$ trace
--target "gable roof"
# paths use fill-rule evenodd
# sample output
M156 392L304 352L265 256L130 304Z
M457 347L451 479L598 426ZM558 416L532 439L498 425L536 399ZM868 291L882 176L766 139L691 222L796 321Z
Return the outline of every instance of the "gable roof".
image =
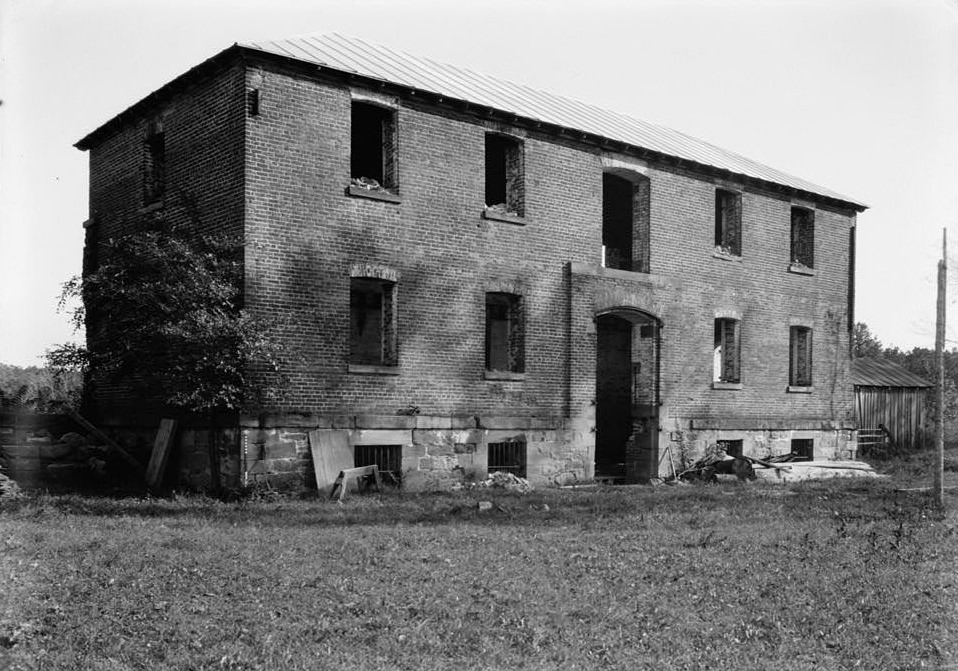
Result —
M855 386L897 387L933 387L932 383L894 362L882 359L861 358L852 360L852 381Z
M791 175L672 129L643 121L599 107L474 72L336 34L326 34L271 41L239 43L238 46L313 64L326 68L427 92L447 98L483 106L520 117L594 135L713 168L843 202L860 211L866 209L867 205L826 188Z

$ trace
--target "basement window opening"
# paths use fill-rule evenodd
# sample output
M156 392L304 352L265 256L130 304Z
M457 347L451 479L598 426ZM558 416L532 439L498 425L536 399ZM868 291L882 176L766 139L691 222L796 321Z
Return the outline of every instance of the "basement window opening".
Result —
M487 371L494 371L518 373L524 373L524 337L522 301L520 296L506 293L488 292L486 296L485 353L485 367Z
M351 113L351 177L353 186L373 191L384 190L395 192L398 188L397 179L397 148L395 110L367 103L353 101Z
M723 451L729 456L734 457L743 457L743 439L733 439L735 440L726 439L722 440L716 440L717 448Z
M500 472L507 472L522 478L526 478L526 445L524 441L513 440L488 444L487 473Z
M715 196L715 246L717 252L733 256L741 256L741 194L723 189L717 189Z
M795 387L812 387L812 329L805 327L793 325L790 329L790 368L789 385Z
M811 460L814 460L814 439L791 439L791 454Z
M400 486L402 477L402 445L357 445L354 449L354 467L377 465L383 483L389 485Z
M398 363L395 322L396 310L396 297L395 282L371 278L353 277L350 284L350 363L361 365L394 366Z
M166 156L165 135L161 123L155 122L151 127L144 143L144 203L149 204L163 200L166 184Z
M524 167L523 146L520 140L505 136L491 133L485 135L485 201L487 210L496 213L520 217L524 217Z
M799 207L791 207L791 242L790 249L791 263L809 269L814 269L814 211Z
M713 382L737 384L741 382L740 367L740 321L733 319L722 318L714 320L713 371Z

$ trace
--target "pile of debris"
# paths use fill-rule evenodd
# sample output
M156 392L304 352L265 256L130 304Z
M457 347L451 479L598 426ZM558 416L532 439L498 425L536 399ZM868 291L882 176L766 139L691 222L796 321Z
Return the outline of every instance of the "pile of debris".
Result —
M489 474L486 480L479 482L466 484L467 488L489 488L502 489L524 493L532 492L533 486L526 479L516 476L515 474L503 471L496 471Z
M865 462L849 461L812 460L805 456L792 453L762 459L746 456L732 456L719 449L711 451L702 459L666 482L671 485L680 482L717 482L721 476L735 476L739 481L756 480L784 482L794 482L812 479L843 477L879 477L873 468Z
M0 472L0 501L12 500L19 498L22 494L20 489L16 482Z

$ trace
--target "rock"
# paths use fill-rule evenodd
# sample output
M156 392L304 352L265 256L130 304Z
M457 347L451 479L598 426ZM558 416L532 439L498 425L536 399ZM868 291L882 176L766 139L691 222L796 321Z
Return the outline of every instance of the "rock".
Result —
M41 444L39 447L39 455L41 459L54 461L68 458L76 453L76 449L73 445L62 443L55 443L53 444Z
M492 509L493 504L489 501L478 501L478 507L479 511L487 511Z
M58 443L69 445L76 448L86 443L86 437L81 434L74 432L67 432L62 435L59 440Z

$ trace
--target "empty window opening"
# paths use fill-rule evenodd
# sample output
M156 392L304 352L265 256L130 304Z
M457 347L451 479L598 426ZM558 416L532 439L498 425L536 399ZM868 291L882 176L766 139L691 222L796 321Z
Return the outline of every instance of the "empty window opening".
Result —
M719 251L736 256L741 256L741 194L717 188L715 196L715 246Z
M144 144L144 202L151 203L161 200L165 194L166 176L165 136L162 125L157 122L151 127Z
M522 142L514 138L495 134L486 134L485 139L485 203L487 208L518 216L524 216L524 174Z
M801 387L812 386L812 329L793 325L790 329L790 374L789 385Z
M717 448L723 451L729 456L734 457L743 457L743 439L736 439L732 440L724 439L722 440L716 440Z
M397 364L395 325L395 283L388 281L369 278L351 278L350 293L350 363L364 365L393 365Z
M792 207L791 212L791 262L810 268L814 268L814 211L799 207Z
M794 455L812 460L814 459L814 439L791 439L791 453Z
M507 472L522 478L526 478L526 442L515 440L488 444L488 450L487 469L489 473L498 471Z
M359 467L375 465L378 467L383 483L397 486L401 483L402 475L402 445L357 445L354 449L354 467Z
M602 227L603 267L624 270L633 270L633 252L634 186L632 182L612 174L604 173L602 183Z
M393 190L397 189L395 111L390 109L371 104L353 101L352 105L351 122L351 176L354 181L367 188L381 188Z
M257 116L260 112L260 93L259 89L249 89L247 92L247 111L250 116Z
M740 368L740 324L738 320L722 318L714 320L713 382L734 383L741 383Z
M522 297L512 294L491 292L486 294L485 366L487 370L520 373L524 372L524 339L522 319Z

